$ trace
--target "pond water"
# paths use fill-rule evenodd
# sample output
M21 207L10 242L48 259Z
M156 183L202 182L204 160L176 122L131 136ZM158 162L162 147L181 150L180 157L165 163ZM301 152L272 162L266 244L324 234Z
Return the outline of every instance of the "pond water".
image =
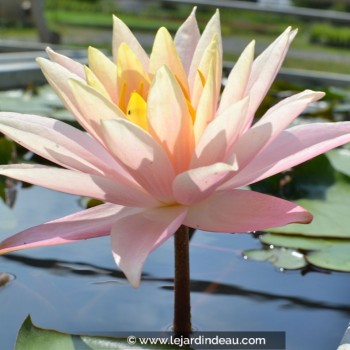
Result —
M171 239L150 256L145 265L142 286L138 289L131 288L112 260L108 237L71 244L46 248L39 248L0 256L0 271L15 275L15 279L0 289L0 350L13 350L17 332L26 316L30 314L34 323L39 326L74 333L112 334L119 331L156 331L165 329L172 323L173 291L173 243ZM242 256L242 250L261 247L259 241L249 234L239 234L235 235L197 231L191 242L191 290L193 323L201 331L286 331L287 350L336 349L350 320L350 291L349 274L332 272L328 273L317 271L279 271L270 264L246 260ZM79 198L35 187L31 187L18 190L15 206L11 211L0 209L0 233L1 239L19 230L80 210Z

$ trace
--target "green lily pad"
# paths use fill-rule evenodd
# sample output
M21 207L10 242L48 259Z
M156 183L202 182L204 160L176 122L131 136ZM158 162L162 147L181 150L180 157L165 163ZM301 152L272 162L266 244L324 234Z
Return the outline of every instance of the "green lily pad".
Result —
M307 265L305 260L304 255L297 251L292 249L280 248L271 248L269 249L259 249L245 250L243 253L246 258L251 259L257 261L268 261L274 264L276 267L286 269L298 269L302 268Z
M328 152L327 152L326 156L330 161L333 167L340 172L348 176L350 176L350 149L344 147L344 148L335 149Z
M33 324L29 316L22 325L19 332L16 343L15 350L48 350L46 349L55 350L76 350L71 336L67 334L61 333L54 331L41 329L33 325Z
M292 234L311 236L315 237L344 238L350 238L350 217L349 213L350 201L350 185L346 179L338 179L337 182L326 190L324 199L299 199L294 202L311 212L314 217L313 221L309 224L305 225L297 224L292 224L282 227L270 229L268 230L272 232Z
M175 345L163 345L159 344L155 345L142 345L137 337L131 336L127 338L114 338L83 335L72 335L51 330L40 328L34 325L31 320L30 316L28 316L22 325L19 331L15 347L15 350L85 350L89 349L96 350L105 350L107 349L116 350L135 349L142 350L192 349L188 347L182 347Z
M17 98L11 98L1 95L0 98L0 110L3 111L31 114L48 115L52 112L52 108L46 105L39 99L34 97L30 97L26 98L25 97Z
M317 250L327 248L332 246L345 244L348 243L350 244L350 240L342 239L322 238L318 238L302 236L294 236L279 234L275 234L269 233L260 236L260 240L264 243L269 245L289 248L307 250Z
M301 235L324 238L350 238L350 217L348 213L350 205L350 171L348 168L350 161L347 154L347 148L345 147L329 154L319 156L303 164L296 167L286 174L280 174L276 175L250 186L253 190L281 197L292 201L308 210L313 214L314 218L313 222L307 225L297 224L292 224L282 227L274 228L267 230L276 233L295 235Z
M311 252L306 255L306 260L311 264L323 268L337 271L350 272L350 243L341 245L337 245L326 248L319 251Z

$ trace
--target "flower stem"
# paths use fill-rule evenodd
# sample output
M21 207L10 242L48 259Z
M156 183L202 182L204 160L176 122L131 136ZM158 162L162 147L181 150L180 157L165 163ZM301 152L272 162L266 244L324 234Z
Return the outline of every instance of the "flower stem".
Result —
M188 227L182 225L175 234L174 244L175 246L175 267L174 290L174 315L173 330L176 335L187 337L190 335L192 329L191 324L190 299L190 280L189 257L189 232Z

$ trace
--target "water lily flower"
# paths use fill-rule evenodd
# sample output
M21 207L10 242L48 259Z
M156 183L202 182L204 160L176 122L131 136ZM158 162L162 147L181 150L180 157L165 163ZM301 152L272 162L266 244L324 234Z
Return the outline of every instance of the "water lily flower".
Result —
M85 131L75 128L60 121L46 117L0 112L0 131L33 152L59 165L58 167L35 164L13 164L0 166L0 174L47 188L102 200L104 204L25 230L6 239L0 244L0 254L26 248L59 244L101 236L110 235L114 259L134 288L139 285L143 265L148 255L174 234L181 225L203 230L222 232L244 232L285 225L292 222L307 223L313 218L309 212L291 202L249 190L245 186L294 166L328 150L350 141L350 123L324 123L287 127L309 104L321 98L324 93L306 90L280 102L266 112L257 122L253 123L257 109L274 80L296 31L288 28L264 51L254 61L254 42L249 43L229 75L225 89L220 94L222 79L222 46L219 13L215 13L201 35L193 11L177 32L173 40L166 28L160 28L155 37L151 55L147 54L133 34L121 20L114 16L112 60L95 48L89 47L87 67L50 49L46 50L50 59L38 58L38 62L49 83Z

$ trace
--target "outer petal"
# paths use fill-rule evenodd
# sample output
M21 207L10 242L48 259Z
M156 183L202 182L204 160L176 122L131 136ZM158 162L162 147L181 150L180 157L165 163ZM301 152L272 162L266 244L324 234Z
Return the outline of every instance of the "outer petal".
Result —
M109 120L102 122L102 131L104 139L110 150L117 160L121 162L129 172L143 188L162 202L168 203L173 201L171 184L175 176L173 168L166 154L158 143L145 131L131 122L124 120Z
M158 71L149 93L148 102L148 118L150 131L153 135L163 147L172 161L176 173L182 172L188 168L192 155L194 146L193 133L193 126L191 116L189 112L185 98L181 89L171 71L166 66L162 66Z
M312 215L304 209L292 203L278 198L255 192L246 190L233 190L217 192L206 200L190 207L184 222L187 226L209 231L224 232L243 232L261 230L273 227L280 226L295 222L300 223L309 223L312 219Z
M219 62L220 66L218 70L220 73L222 70L222 46L221 33L220 18L219 11L216 12L207 25L201 36L194 53L193 56L189 73L189 79L190 89L192 89L194 84L195 79L197 75L199 67L205 52L212 42L214 37L216 37L218 42L218 50ZM221 78L220 81L221 84Z
M229 182L228 186L233 187L238 187L253 183L273 175L297 165L338 146L345 144L350 142L350 122L339 122L337 123L315 123L307 125L302 125L291 128L284 131L264 150L248 165Z
M282 101L270 109L254 126L247 130L245 134L241 136L233 148L232 152L232 156L237 158L240 165L240 169L242 169L255 157L285 129L308 105L324 96L324 92L316 92L307 90L303 92L286 99Z
M69 125L57 120L33 115L25 115L5 112L7 113L0 113L0 131L33 152L51 161L68 168L95 174L109 174L115 172L119 173L120 167L101 145L85 133Z
M75 74L81 78L81 79L85 79L85 77L84 66L80 63L68 57L63 55L56 52L50 48L47 48L46 51L49 57L53 62L57 63L65 68L74 74Z
M117 78L117 72L116 65L98 49L89 46L88 53L89 67L103 85L107 91L111 99L114 103L118 103Z
M133 215L128 216L118 221L112 230L111 239L113 255L118 265L124 273L133 287L138 287L140 283L141 273L143 265L148 255L155 249L168 239L181 225L186 213L186 208L178 206L172 207L164 207L146 211Z
M251 117L250 123L246 126L249 127L256 111L261 102L265 96L280 69L287 52L290 44L298 31L291 31L290 27L283 33L261 54L257 58L254 62L252 68L248 84L247 85L245 95L248 94L255 97L251 99L248 113Z
M156 73L158 69L164 65L168 66L173 74L177 78L184 90L189 95L188 79L185 71L172 39L170 34L165 27L161 27L158 31L155 38L150 58L149 69L149 73L152 78Z
M197 22L195 16L196 8L195 6L190 15L186 20L179 28L176 33L174 40L174 43L180 58L184 67L186 73L188 74L194 52L197 46L198 42L200 38L200 34Z
M102 142L101 133L101 120L117 119L120 118L124 119L125 117L124 113L114 104L88 85L75 80L70 80L69 83L73 95L71 99L79 113L84 119L82 122L89 133Z
M128 183L124 183L120 181L114 181L108 178L97 175L93 175L60 168L50 167L42 165L20 164L4 165L0 166L0 175L7 176L19 180L51 189L76 195L85 196L90 197L117 204L129 206L148 207L158 205L160 203L141 189Z
M193 169L180 174L176 177L173 183L173 188L175 199L180 203L184 205L193 205L193 204L203 200L213 193L220 185L230 179L238 169L237 164L231 165L223 163L218 163L204 167Z
M194 156L190 166L192 168L209 165L218 162L225 162L229 153L234 145L242 129L242 127L245 123L246 113L249 101L249 99L245 98L232 105L214 119L205 129L196 147Z
M119 47L122 43L126 43L135 53L144 66L144 69L148 70L149 60L148 56L136 38L128 27L120 19L113 15L113 37L112 41L113 57L115 62L116 60Z
M246 89L248 82L251 70L252 63L254 58L255 41L252 41L245 49L240 56L230 73L228 77L226 85L221 96L220 104L218 109L218 113L220 113L230 106L232 104L243 98L247 94Z
M109 235L113 225L121 218L127 214L129 215L141 209L132 209L117 205L107 203L74 214L27 229L12 236L0 243L0 254L23 249L61 244L103 236Z
M85 130L90 131L89 129L91 129L85 119L81 114L79 110L75 104L75 100L70 88L69 83L70 79L78 80L85 84L85 80L80 79L77 75L72 73L68 70L62 66L54 62L49 61L43 58L38 58L37 61L41 68L46 78L51 86L62 101L67 109L72 113Z

